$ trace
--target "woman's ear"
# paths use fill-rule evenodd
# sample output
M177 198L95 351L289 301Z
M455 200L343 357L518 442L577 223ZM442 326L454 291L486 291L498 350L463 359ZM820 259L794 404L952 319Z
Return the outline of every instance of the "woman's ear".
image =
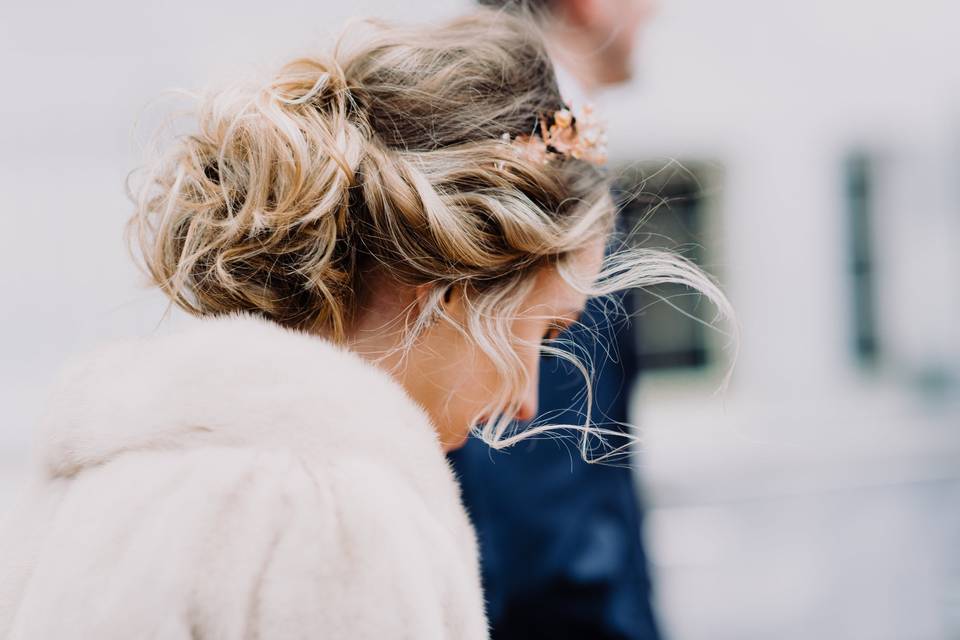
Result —
M466 302L466 293L462 284L451 284L444 287L441 299L444 311L448 315L458 320L462 320L465 318Z
M427 283L415 287L415 293L419 312L427 308L438 307L446 315L459 320L463 315L463 294L462 287L453 284L445 285Z

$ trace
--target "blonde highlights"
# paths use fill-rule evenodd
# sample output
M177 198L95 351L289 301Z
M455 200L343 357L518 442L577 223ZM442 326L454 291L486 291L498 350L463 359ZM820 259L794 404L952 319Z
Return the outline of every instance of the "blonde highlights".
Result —
M136 175L132 192L137 207L127 229L147 274L175 303L194 315L252 312L288 326L344 342L363 302L368 277L385 277L405 286L429 285L435 292L409 323L404 345L412 346L430 318L442 313L442 291L461 286L471 303L464 334L484 351L502 374L503 390L492 402L482 436L495 447L508 444L512 399L525 382L514 351L509 321L539 268L556 268L573 283L574 276L563 273L566 258L612 231L615 213L604 174L590 163L567 156L542 164L522 158L503 138L529 134L543 115L564 107L544 44L529 22L502 12L482 11L439 27L399 28L371 22L359 38L343 37L330 55L302 58L285 65L267 82L238 86L207 95L198 106L195 132L181 137ZM702 273L672 258L628 251L609 258L597 283L575 283L593 295L668 279L680 280L703 291L722 306L723 297Z

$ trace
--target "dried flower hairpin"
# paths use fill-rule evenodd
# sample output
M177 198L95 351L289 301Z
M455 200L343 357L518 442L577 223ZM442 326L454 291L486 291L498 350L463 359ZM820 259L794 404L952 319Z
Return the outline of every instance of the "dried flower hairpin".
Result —
M592 105L587 104L576 114L569 108L557 110L550 117L540 116L537 130L530 134L525 134L512 137L507 132L501 136L502 140L513 145L518 155L534 162L546 163L554 156L561 155L583 160L599 165L605 164L607 158L606 151L606 135L602 123L596 118Z

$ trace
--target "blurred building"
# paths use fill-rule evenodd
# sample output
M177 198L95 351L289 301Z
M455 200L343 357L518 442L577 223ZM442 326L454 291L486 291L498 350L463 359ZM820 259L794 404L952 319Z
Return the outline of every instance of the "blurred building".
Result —
M696 322L712 320L713 309L680 289L643 294L637 344L648 366L632 400L643 444L642 474L652 506L647 535L659 579L659 603L669 638L960 638L960 407L960 254L953 245L960 232L960 73L953 63L960 51L949 27L960 15L954 6L931 1L900 5L856 1L799 3L668 0L644 50L644 78L629 90L609 95L603 106L612 115L613 145L625 191L642 192L629 213L650 216L633 240L646 246L672 246L718 275L739 314L739 352L729 387L721 388L731 360L724 335ZM658 300L662 296L693 319Z
M673 246L718 276L739 314L739 352L728 387L721 389L731 362L726 337L649 296L636 343L648 367L632 398L644 450L639 470L651 505L648 536L658 580L658 602L669 639L833 639L948 640L960 636L960 255L960 76L960 5L939 0L884 4L868 0L727 0L660 0L660 15L648 32L636 85L607 94L598 106L610 119L612 161L624 189L643 191L632 213L647 201L659 204L634 239L650 246ZM64 357L108 337L146 333L159 324L165 305L157 293L140 288L120 237L129 209L122 182L139 155L130 130L149 131L171 103L149 106L164 88L197 88L253 63L261 68L327 40L351 14L423 20L467 9L469 1L418 2L415 9L378 0L341 6L330 3L172 3L143 7L102 0L91 5L61 7L53 23L43 7L8 7L0 24L0 69L8 81L0 110L0 209L6 242L0 256L0 518L27 457L29 433L55 368ZM710 321L713 310L684 291L654 291L694 318Z

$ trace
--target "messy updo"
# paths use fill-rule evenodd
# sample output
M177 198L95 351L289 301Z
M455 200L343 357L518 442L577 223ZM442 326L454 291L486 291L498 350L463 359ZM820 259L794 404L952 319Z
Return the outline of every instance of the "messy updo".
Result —
M482 11L437 28L396 28L369 22L358 41L342 38L330 55L302 58L285 65L267 82L221 90L200 100L195 133L179 137L161 157L140 171L132 189L137 208L128 229L150 278L178 305L196 315L249 311L288 326L344 341L373 276L390 278L402 285L428 285L432 293L407 322L407 346L439 313L445 291L460 286L470 310L465 333L489 355L503 375L503 393L491 403L483 435L489 443L502 446L513 439L508 430L513 390L524 388L524 371L513 350L509 322L541 267L551 265L593 295L668 280L685 282L723 300L708 279L681 260L633 251L609 256L597 284L575 282L564 270L566 258L611 231L615 212L605 175L592 163L561 156L546 164L521 157L501 136L530 134L541 116L565 106L543 42L527 21L492 11Z

